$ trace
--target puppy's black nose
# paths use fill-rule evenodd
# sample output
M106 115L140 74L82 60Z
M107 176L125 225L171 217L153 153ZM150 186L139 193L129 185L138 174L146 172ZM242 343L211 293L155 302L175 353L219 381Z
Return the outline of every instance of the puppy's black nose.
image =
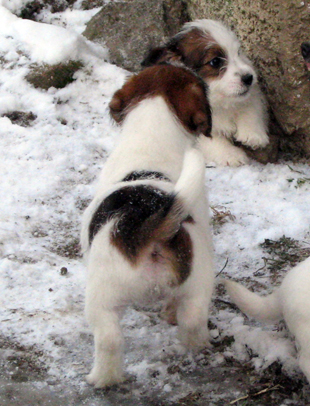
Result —
M251 74L246 74L242 76L241 79L243 83L247 86L251 86L251 85L253 81L253 75Z
M304 59L306 59L310 57L310 42L303 42L301 45L301 49L302 57L303 55Z

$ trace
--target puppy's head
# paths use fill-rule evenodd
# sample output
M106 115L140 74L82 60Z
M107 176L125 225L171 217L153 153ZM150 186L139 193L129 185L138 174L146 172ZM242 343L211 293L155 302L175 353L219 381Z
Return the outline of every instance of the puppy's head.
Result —
M303 42L301 45L301 52L304 59L305 65L308 71L310 71L310 42Z
M206 136L211 136L211 112L207 96L207 88L202 80L197 75L187 68L166 64L162 64L150 67L133 76L126 82L122 88L115 93L109 105L111 115L117 123L121 123L129 112L140 102L145 99L157 96L161 96L166 102L168 106L188 132L196 135L203 134Z
M256 74L250 62L243 54L240 48L240 44L235 34L219 22L211 20L203 19L185 24L181 32L175 36L164 46L151 50L148 55L142 63L142 66L148 66L165 61L179 61L192 69L200 75L209 86L211 101L216 99L220 101L227 97L237 100L244 100L250 93L252 87L257 80Z

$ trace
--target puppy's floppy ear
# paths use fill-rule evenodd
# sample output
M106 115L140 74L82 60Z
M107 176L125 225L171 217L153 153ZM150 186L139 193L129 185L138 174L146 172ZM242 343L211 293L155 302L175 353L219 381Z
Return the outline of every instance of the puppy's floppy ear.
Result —
M149 51L146 55L144 59L141 63L141 66L144 67L148 67L156 64L160 61L165 61L165 55L167 51L167 49L164 45L163 47L157 47L150 50Z
M182 55L178 47L178 40L174 39L168 42L165 46L159 47L154 48L150 50L144 59L141 63L141 67L147 67L165 62L182 61Z
M111 101L109 104L110 114L114 120L118 123L119 123L123 120L124 116L124 109L126 108L126 104L121 90L118 90L113 96Z
M212 123L211 107L210 106L207 95L207 89L204 83L199 85L196 82L190 85L188 94L189 98L190 105L189 110L191 114L190 119L191 125L194 131L198 134L203 134L208 137L211 137Z
M200 110L195 112L192 119L197 129L197 132L206 136L207 137L211 137L212 123L212 121L211 114L208 114L208 112Z

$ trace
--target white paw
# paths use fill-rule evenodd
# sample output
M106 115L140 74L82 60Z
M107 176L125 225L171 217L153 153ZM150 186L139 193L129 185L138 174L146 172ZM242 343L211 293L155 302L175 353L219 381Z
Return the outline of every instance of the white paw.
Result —
M115 371L107 371L103 369L104 368L100 369L94 367L89 375L86 376L86 381L91 385L92 385L96 388L101 388L118 384L124 381L124 378L122 373L123 372L114 370Z
M206 164L211 164L213 163L218 166L224 166L237 167L243 165L249 164L250 160L246 153L240 148L239 148L232 145L229 149L229 150L218 152L220 153L213 152L212 156L208 154L206 157Z
M191 349L198 350L207 347L207 348L211 348L212 346L210 342L210 337L209 332L207 326L206 328L196 327L198 328L188 330L182 329L180 329L179 333L182 344Z
M269 143L269 139L268 135L264 132L250 132L252 131L246 132L242 132L238 131L235 136L235 139L243 144L248 146L252 148L253 149L262 148L266 147Z
M229 155L225 157L221 157L222 159L216 164L223 166L237 167L242 165L246 165L250 163L250 160L246 154L242 149L235 147L233 148L235 148Z
M204 137L199 137L198 144L204 156L206 164L214 164L220 166L229 166L234 167L247 164L251 161L243 150L231 144L229 140L223 137L218 137L214 136L212 139Z

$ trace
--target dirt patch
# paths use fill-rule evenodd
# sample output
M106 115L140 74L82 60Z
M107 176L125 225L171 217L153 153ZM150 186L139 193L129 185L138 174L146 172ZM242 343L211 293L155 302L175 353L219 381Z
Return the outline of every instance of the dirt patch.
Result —
M284 270L288 270L292 268L310 256L310 247L304 243L288 237L284 236L278 240L274 241L275 240L265 239L264 243L260 245L268 255L261 258L264 260L264 266L255 272L253 276L258 276L261 271L269 270L272 283L278 280L280 275L281 279Z

